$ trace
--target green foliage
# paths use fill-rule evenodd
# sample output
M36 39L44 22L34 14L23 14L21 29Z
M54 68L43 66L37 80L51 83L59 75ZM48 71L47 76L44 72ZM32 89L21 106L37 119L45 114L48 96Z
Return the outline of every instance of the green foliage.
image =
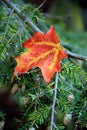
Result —
M72 113L72 117L83 126L87 127L87 99L86 95L87 89L87 74L78 63L79 61L70 58L66 60L65 60L61 63L62 67L62 71L59 75L59 79L57 99L56 107L55 112L56 110L55 119L54 118L56 127L60 130L64 130L65 126L63 122L65 114L70 113ZM43 124L50 126L51 114L53 100L54 88L54 76L52 79L50 83L48 84L44 82L40 69L36 68L32 68L28 73L24 74L20 77L16 77L13 83L13 84L17 83L20 87L20 99L22 103L22 96L27 97L28 101L25 105L21 104L23 105L22 114L22 118L17 120L20 122L21 126L18 130L28 129L32 127L33 125L37 130L39 126ZM25 24L25 21L22 21L16 13L12 10L7 7L3 4L1 5L0 6L0 16L1 20L0 29L0 84L10 84L13 71L16 64L14 58L25 50L22 48L22 43L32 35L32 29ZM70 45L70 49L76 52L77 52L78 48L84 44L84 49L85 47L87 33L86 32L82 34L81 33L73 32L67 29L66 28L64 24L65 23L57 25L59 24L54 23L57 32L59 33L60 39L66 42L70 42L71 43L66 45ZM47 29L48 24L46 20L44 19L42 14L39 10L38 7L31 5L32 4L27 5L16 0L13 2L17 3L17 7L21 10L22 13L26 14L27 18L29 18L36 25L41 26L42 29L46 31ZM3 113L0 112L0 116L3 120L4 118ZM22 87L25 86L25 91L26 92L22 93ZM73 100L69 99L69 95L73 95ZM75 46L72 47L72 43L76 43ZM80 49L82 54L86 54ZM44 20L45 24L41 22ZM52 20L51 23L52 25ZM61 117L62 114L62 119Z
M1 109L0 111L0 120L4 120L5 119L5 115Z
M37 128L38 127L37 124L42 124L46 121L47 121L48 116L50 111L50 107L46 106L45 106L41 108L38 108L40 109L33 111L34 112L30 113L28 119L30 123L31 121L31 125L32 125L32 121ZM43 112L43 117L42 115ZM33 122L33 121L34 121L35 122Z

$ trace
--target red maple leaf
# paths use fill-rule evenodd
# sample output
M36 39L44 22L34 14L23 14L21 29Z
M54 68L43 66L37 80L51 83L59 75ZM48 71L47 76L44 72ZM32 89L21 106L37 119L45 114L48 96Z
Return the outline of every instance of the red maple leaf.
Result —
M61 47L60 42L53 26L51 26L48 32L45 34L39 32L35 32L33 36L26 41L25 42L23 45L23 47L27 48L27 51L23 53L19 56L15 58L17 62L17 66L16 66L14 71L13 78L17 75L20 75L27 72L28 71L33 67L35 67L35 66L40 68L42 72L42 74L46 82L49 82L52 77L53 76L55 72L60 72L61 70L60 62L62 59L67 57L67 55L64 51L62 45Z

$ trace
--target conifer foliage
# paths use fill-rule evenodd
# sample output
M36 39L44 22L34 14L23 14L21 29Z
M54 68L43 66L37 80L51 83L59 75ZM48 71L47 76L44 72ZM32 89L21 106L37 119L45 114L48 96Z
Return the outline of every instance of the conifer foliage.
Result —
M32 129L39 130L71 130L78 129L78 127L87 128L87 98L86 94L87 90L87 74L85 70L79 64L79 59L87 61L87 57L82 56L71 53L67 48L71 47L71 45L67 44L65 49L61 44L61 39L65 39L68 43L67 38L70 34L68 28L66 33L66 28L62 27L60 23L57 26L54 21L55 31L53 26L50 25L50 21L44 17L37 6L30 4L26 4L22 1L12 0L14 1L5 0L1 0L0 3L0 63L0 100L2 100L2 88L10 88L9 94L9 98L13 97L9 101L9 106L14 106L14 99L16 104L19 111L19 115L22 115L16 117L11 124L9 129L16 130L14 129L23 130L34 130ZM2 128L4 128L4 123L6 124L7 117L6 114L7 114L5 110L0 108L0 119L4 122ZM65 32L65 35L60 35L64 32L60 31L63 29ZM75 40L74 33L72 41L73 43ZM83 37L82 41L84 42L86 33ZM57 35L59 31L60 39ZM76 52L76 46L75 49L71 49ZM61 68L59 67L61 62ZM14 109L13 114L15 111L15 107ZM13 80L11 79L13 75ZM79 43L79 39L77 42ZM60 72L56 74L56 72Z

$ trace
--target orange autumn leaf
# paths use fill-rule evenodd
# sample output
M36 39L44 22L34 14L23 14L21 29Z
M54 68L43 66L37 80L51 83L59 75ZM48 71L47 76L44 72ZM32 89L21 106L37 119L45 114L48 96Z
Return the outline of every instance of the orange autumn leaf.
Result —
M52 77L53 76L55 72L60 72L61 70L60 62L63 58L67 58L67 54L64 52L63 48L60 44L60 42L53 26L51 26L48 32L45 34L39 32L35 32L33 36L26 41L25 42L23 45L23 47L27 48L27 51L20 55L21 56L16 57L17 65L15 68L13 76L13 79L16 75L20 75L27 72L28 71L33 67L39 67L41 70L43 76L46 82L49 82Z

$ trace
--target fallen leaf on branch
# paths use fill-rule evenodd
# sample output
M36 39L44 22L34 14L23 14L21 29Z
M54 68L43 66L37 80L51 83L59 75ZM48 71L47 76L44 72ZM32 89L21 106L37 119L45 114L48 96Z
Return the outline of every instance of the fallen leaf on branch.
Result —
M41 70L43 76L46 82L49 82L50 80L56 72L60 72L61 70L60 62L63 58L67 58L67 54L64 52L63 48L60 44L60 42L53 26L51 26L47 33L44 34L39 32L35 32L33 36L26 41L24 42L23 47L28 49L23 53L19 56L15 58L17 62L17 66L15 67L14 72L12 79L14 79L14 78L17 74L18 76L29 71L32 67L39 67Z

